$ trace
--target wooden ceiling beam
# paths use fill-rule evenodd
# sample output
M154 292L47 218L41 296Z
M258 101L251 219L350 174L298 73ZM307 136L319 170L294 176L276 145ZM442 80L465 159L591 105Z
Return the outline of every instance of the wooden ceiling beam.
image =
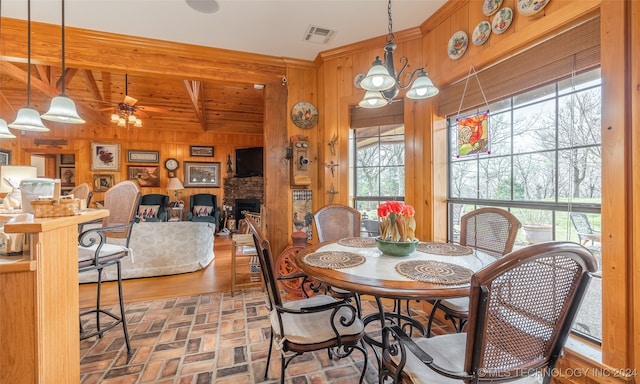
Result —
M205 131L207 130L207 126L204 115L205 111L203 97L200 97L201 82L197 81L183 80L191 103L198 120L199 120L200 124Z

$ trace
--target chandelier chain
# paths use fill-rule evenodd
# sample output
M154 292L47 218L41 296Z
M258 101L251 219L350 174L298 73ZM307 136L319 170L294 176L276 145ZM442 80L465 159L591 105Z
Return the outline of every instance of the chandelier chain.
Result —
M394 40L394 36L392 26L392 19L391 4L391 0L389 0L388 3L388 31L387 42L391 42Z

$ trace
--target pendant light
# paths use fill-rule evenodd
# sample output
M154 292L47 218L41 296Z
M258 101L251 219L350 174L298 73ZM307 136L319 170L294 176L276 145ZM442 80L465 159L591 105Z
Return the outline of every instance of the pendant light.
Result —
M31 72L31 0L28 0L28 15L27 32L28 36L27 43L27 76L27 106L19 109L16 120L12 123L7 126L14 129L28 131L45 132L50 130L43 124L38 112L30 106Z
M362 89L366 90L364 98L359 102L359 106L365 108L376 108L383 107L391 103L398 95L400 89L409 89L406 94L406 97L412 99L425 99L437 95L439 91L435 86L423 68L419 68L410 73L405 73L408 63L408 58L404 56L400 58L400 62L403 64L400 70L396 73L393 54L397 46L394 42L394 37L392 25L391 0L388 0L388 29L387 42L384 48L384 63L378 55L367 74L358 74L354 80L356 87ZM402 84L401 80L408 77L406 84Z
M0 118L0 138L17 138L14 134L10 132L8 128L7 123L4 119ZM2 20L2 5L1 0L0 1L0 30L1 32ZM0 31L0 40L2 35ZM0 82L1 80L1 75L0 77Z
M65 1L62 0L62 21L61 25L62 35L62 64L61 87L61 94L58 96L53 98L48 112L42 115L42 119L61 123L76 124L82 124L86 122L78 114L74 102L69 97L65 95L65 74L66 76L65 59Z

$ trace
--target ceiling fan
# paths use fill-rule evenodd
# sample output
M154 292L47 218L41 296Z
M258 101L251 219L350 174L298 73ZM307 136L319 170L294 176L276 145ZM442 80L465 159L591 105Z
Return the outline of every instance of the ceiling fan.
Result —
M125 95L123 101L118 103L113 107L104 108L101 110L113 110L111 117L111 122L119 125L117 126L126 126L127 128L131 125L138 127L142 127L142 121L139 117L150 117L146 112L157 112L164 113L169 112L165 109L161 108L136 105L138 100L135 98L128 95L128 75L125 73Z

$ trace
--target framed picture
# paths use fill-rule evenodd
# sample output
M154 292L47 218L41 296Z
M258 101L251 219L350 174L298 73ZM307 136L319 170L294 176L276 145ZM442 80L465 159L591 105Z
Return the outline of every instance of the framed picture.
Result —
M128 166L128 175L130 180L137 180L141 188L142 187L160 187L160 166Z
M120 171L120 144L116 143L91 143L91 171Z
M220 162L184 162L184 179L183 183L184 187L220 187Z
M60 157L60 164L63 165L74 165L75 163L75 155L73 154L61 154Z
M114 185L114 176L109 174L93 174L94 186L94 192L104 192Z
M214 155L214 147L212 146L191 146L190 149L190 155L194 157L213 157Z
M127 152L127 162L136 163L159 163L159 151L129 150Z
M11 151L7 150L0 150L0 165L10 165L11 163Z
M71 187L75 186L75 167L70 166L68 167L63 166L59 167L59 176L61 180L61 187Z

